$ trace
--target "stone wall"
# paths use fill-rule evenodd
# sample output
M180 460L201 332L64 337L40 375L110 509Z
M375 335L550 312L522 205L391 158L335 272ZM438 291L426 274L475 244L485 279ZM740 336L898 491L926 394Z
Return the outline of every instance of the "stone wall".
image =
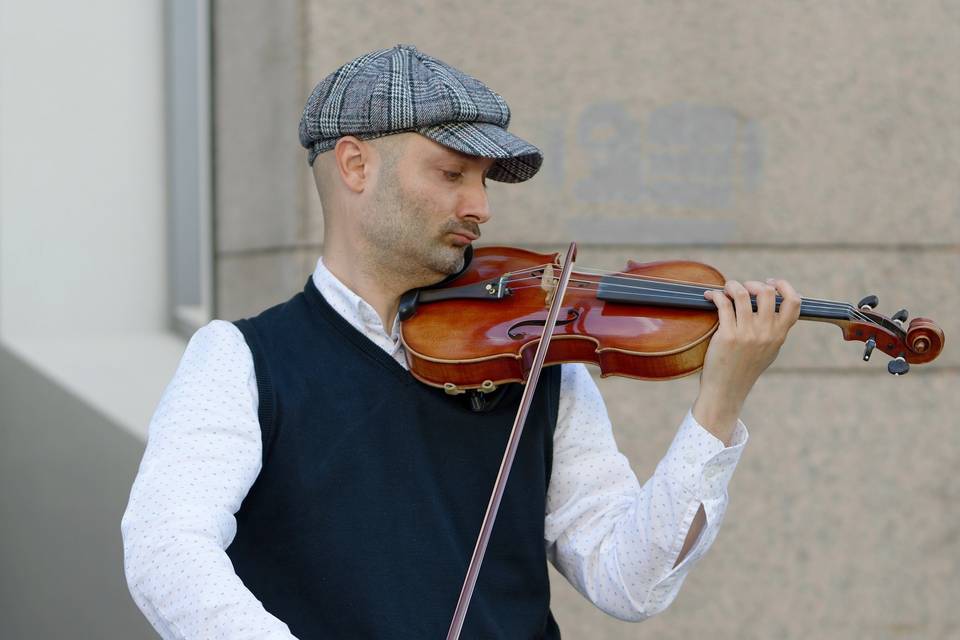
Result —
M753 435L731 487L731 505L720 537L667 612L638 626L615 621L595 609L555 574L554 610L568 638L851 638L938 638L960 633L960 614L950 604L960 592L958 497L960 351L951 347L960 329L956 274L960 273L960 83L960 9L956 3L712 3L651 1L372 4L368 2L215 2L215 144L218 318L237 318L284 300L303 286L322 247L322 212L296 131L301 109L314 84L339 65L368 50L409 42L481 79L510 101L513 131L540 145L547 157L541 173L528 184L491 186L492 221L484 227L485 242L559 251L571 240L579 241L579 264L615 269L627 262L679 258L705 261L737 280L786 276L803 295L853 302L873 292L887 315L901 307L939 322L949 339L939 360L898 379L885 373L885 355L863 364L860 343L845 343L835 326L802 322L752 394L744 416ZM618 441L642 478L651 472L696 393L696 378L656 384L610 378L600 383L615 423Z

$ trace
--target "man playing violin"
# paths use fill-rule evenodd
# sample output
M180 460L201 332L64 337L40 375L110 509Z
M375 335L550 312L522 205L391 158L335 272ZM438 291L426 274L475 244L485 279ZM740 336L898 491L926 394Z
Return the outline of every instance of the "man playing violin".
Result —
M409 46L401 45L360 56L318 83L304 109L299 132L315 177L324 216L324 251L302 292L254 317L232 322L214 320L194 334L151 422L147 447L122 523L127 581L136 603L163 638L439 638L446 632L517 405L520 385L506 385L496 404L479 411L461 398L420 383L409 374L399 333L398 304L403 292L437 283L463 268L466 250L491 219L486 181L521 182L533 177L543 161L538 148L506 131L511 113L502 98L477 80ZM739 415L753 384L774 358L799 314L800 298L786 280L764 282L727 282L721 294L706 292L720 320L705 357L698 395L652 477L641 485L617 448L601 395L584 364L564 364L543 370L466 622L464 638L559 638L560 634L549 608L548 560L592 603L619 619L639 621L669 606L690 569L713 543L726 510L728 483L748 437Z

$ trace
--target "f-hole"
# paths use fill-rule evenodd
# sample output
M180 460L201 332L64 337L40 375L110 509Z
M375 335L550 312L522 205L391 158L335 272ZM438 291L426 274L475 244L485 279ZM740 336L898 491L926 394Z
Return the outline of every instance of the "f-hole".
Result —
M526 334L521 331L516 331L522 327L531 326L543 327L546 323L546 319L542 320L532 320L520 322L512 325L508 331L508 335L511 339L518 340L524 338ZM580 315L579 311L575 309L568 309L566 319L556 321L555 326L559 326L568 324L578 319Z

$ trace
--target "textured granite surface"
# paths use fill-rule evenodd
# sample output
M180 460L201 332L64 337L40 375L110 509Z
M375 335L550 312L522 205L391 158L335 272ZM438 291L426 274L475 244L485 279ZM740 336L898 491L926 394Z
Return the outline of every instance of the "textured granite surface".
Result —
M731 485L731 506L718 540L667 612L638 626L609 619L557 578L553 606L566 638L960 638L960 551L957 466L960 450L957 275L960 271L960 99L960 10L956 3L712 3L664 1L524 4L501 1L464 5L446 3L288 2L215 4L218 317L232 318L257 311L300 290L322 248L322 212L295 132L303 102L316 82L340 64L370 49L408 42L480 78L508 99L513 110L512 130L540 145L547 155L542 172L528 184L491 186L492 219L481 243L512 244L547 252L578 240L582 265L616 269L625 262L682 258L708 262L735 279L786 277L805 295L849 302L874 292L887 315L901 307L941 323L948 346L938 361L898 379L886 374L883 354L863 364L860 344L843 342L838 328L812 322L798 325L774 366L757 384L744 413L753 437ZM649 384L615 378L601 381L620 443L641 477L651 472L697 391L697 377Z

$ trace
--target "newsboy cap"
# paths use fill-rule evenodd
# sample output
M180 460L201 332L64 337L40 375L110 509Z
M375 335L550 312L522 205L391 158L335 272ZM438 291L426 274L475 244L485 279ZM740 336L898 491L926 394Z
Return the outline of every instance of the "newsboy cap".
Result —
M442 145L469 155L496 159L486 177L504 182L522 182L534 176L542 164L542 154L538 148L507 131L511 112L504 99L476 79L408 45L397 45L392 48L373 51L348 62L318 83L306 102L299 127L299 142L309 151L308 163L312 166L317 155L333 148L340 137L350 135L365 140L403 132L416 132Z

